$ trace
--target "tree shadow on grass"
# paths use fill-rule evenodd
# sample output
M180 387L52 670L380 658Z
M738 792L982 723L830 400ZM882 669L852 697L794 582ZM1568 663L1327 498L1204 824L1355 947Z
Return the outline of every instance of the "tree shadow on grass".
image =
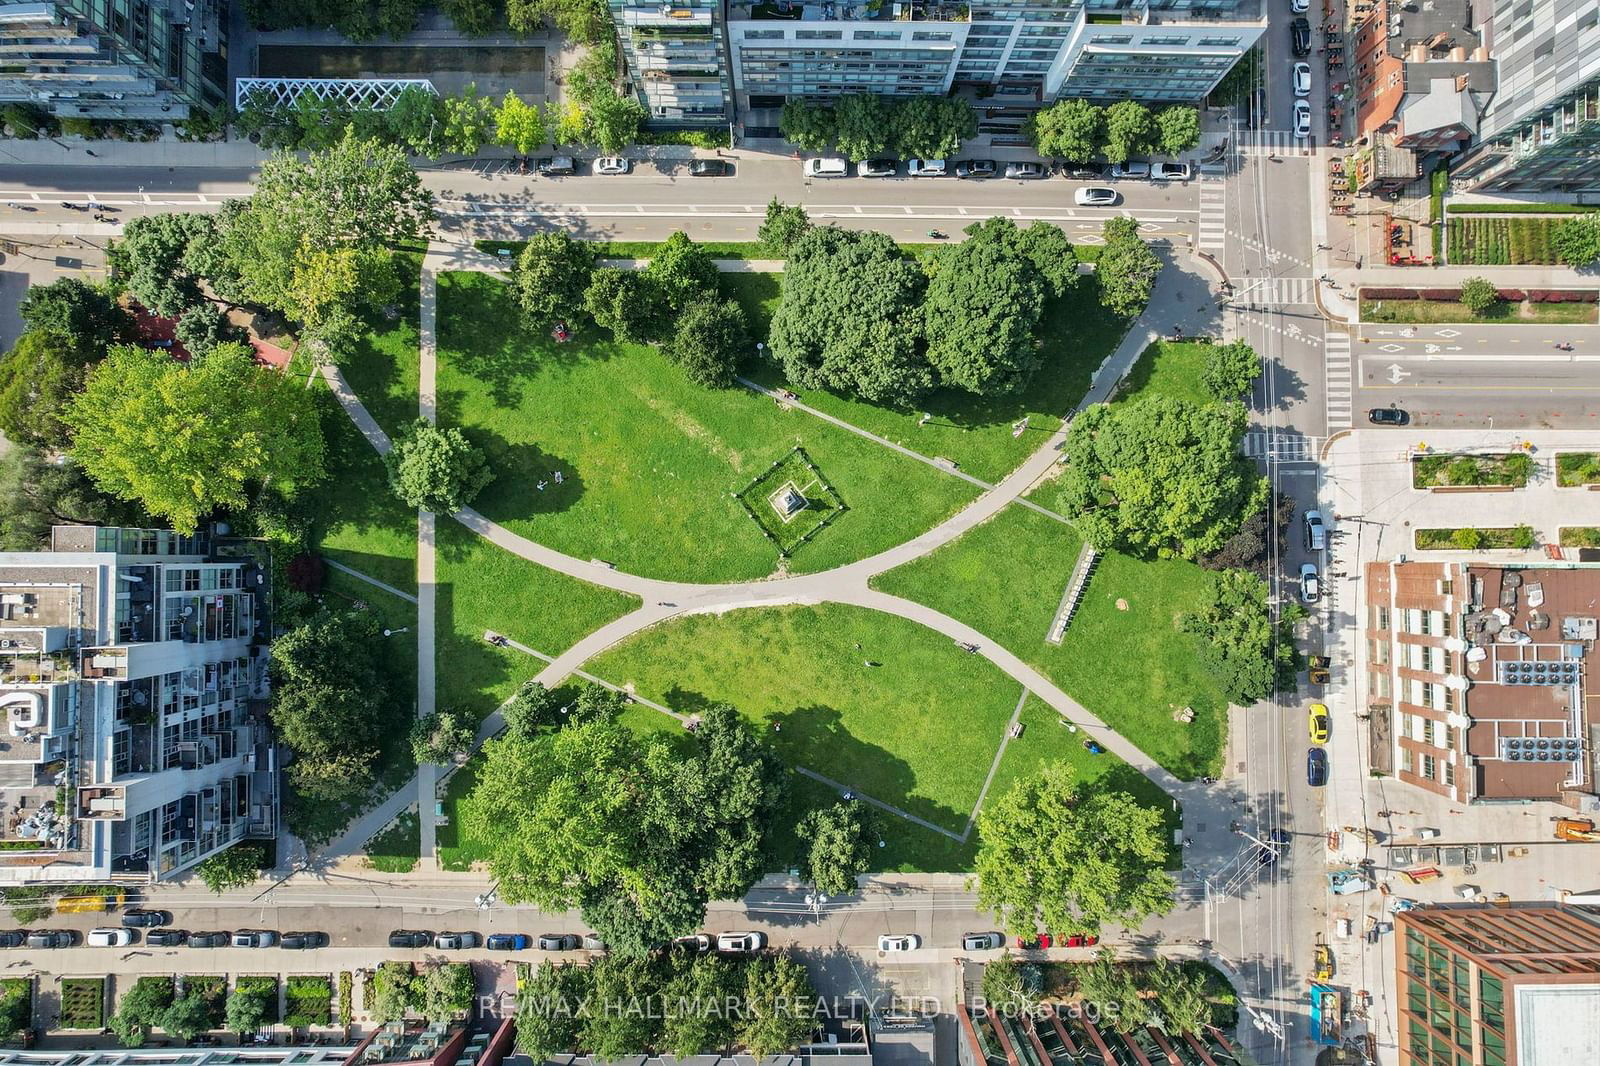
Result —
M583 495L584 483L573 461L551 454L532 442L513 442L493 431L474 429L465 433L472 443L484 451L494 478L478 497L476 504L487 515L496 521L522 518L537 514L556 514L570 509ZM559 484L555 479L557 472L562 475Z
M482 640L482 633L459 632L454 584L445 580L436 586L437 680L437 706L469 714L474 721L479 721L497 708L502 685L513 677L510 655L523 656L521 652L500 650ZM532 677L539 671L531 659L524 676ZM452 550L441 544L441 551Z

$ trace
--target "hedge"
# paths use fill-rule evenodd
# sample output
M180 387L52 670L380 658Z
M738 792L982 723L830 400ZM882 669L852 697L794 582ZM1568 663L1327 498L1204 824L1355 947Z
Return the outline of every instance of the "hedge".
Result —
M1448 214L1574 214L1600 211L1600 205L1550 204L1532 204L1520 203L1499 205L1494 204L1468 203L1447 205L1445 209Z
M292 1027L324 1026L329 1024L332 987L330 980L322 976L291 976L287 979L286 992L287 1015L284 1022Z

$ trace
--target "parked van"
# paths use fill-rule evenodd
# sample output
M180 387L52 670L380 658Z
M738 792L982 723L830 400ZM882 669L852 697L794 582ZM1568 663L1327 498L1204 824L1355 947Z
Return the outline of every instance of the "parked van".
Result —
M850 173L847 161L841 158L831 157L822 157L805 160L804 173L807 178L829 178L846 177Z
M1304 513L1305 539L1307 551L1320 552L1325 550L1327 545L1327 531L1320 512L1313 510Z

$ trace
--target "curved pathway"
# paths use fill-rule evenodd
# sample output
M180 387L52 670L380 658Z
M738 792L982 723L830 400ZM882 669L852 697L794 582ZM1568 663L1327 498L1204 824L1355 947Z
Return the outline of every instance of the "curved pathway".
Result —
M909 619L963 643L977 644L979 653L1183 804L1193 817L1221 817L1226 803L1197 783L1183 782L1009 650L964 623L924 605L870 588L872 578L936 551L1024 497L1057 461L1068 430L1064 424L1007 476L952 517L916 537L873 556L818 573L737 583L703 584L667 581L638 576L562 553L517 534L466 507L453 516L457 521L504 549L554 571L643 599L643 606L595 630L551 660L534 678L550 688L560 683L591 658L636 633L674 617L742 608L835 602L871 609ZM1073 413L1104 400L1161 331L1155 324L1182 314L1172 306L1184 270L1164 253L1165 264L1146 312L1137 319L1113 354L1096 370L1088 390ZM420 782L415 778L377 808L362 817L323 850L326 856L358 851L368 839L415 800ZM443 252L430 249L423 263L423 289L431 292L439 270L503 271L505 262L473 249L456 247ZM333 366L323 370L342 406L380 452L388 440ZM431 382L437 366L434 301L423 301L421 379ZM480 724L478 744L500 731L504 723L498 709Z

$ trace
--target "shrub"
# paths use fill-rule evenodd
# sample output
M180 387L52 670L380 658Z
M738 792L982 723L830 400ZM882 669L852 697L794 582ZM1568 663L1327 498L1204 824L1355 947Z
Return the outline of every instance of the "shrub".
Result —
M284 1023L295 1028L329 1024L332 989L328 978L319 976L290 976L286 988L287 1012Z
M1511 541L1514 548L1525 550L1530 549L1534 546L1535 538L1534 532L1531 526L1525 524L1516 526L1512 531Z
M1402 288L1366 288L1361 290L1361 298L1373 300L1414 300L1418 298L1417 290Z
M1456 547L1462 550L1476 550L1481 547L1485 536L1481 529L1470 527L1456 528L1451 534L1451 543Z
M1456 302L1459 298L1459 290L1451 289L1427 289L1421 291L1420 296L1423 300L1445 302Z
M1465 280L1461 287L1459 297L1461 303L1475 316L1483 315L1500 302L1498 292L1491 282L1481 277L1474 277Z
M1498 299L1509 302L1521 302L1527 298L1527 294L1524 290L1516 289L1497 289L1496 292Z

